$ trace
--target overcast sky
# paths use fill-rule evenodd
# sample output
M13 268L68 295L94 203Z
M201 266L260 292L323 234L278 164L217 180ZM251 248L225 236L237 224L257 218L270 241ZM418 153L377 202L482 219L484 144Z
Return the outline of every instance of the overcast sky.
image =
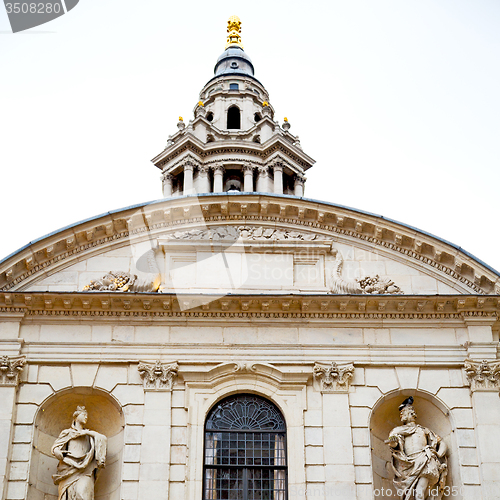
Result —
M149 161L166 146L168 135L175 133L178 115L190 120L202 86L211 78L217 57L224 51L227 18L234 13L241 18L243 45L254 64L256 77L266 86L280 124L288 116L293 134L299 134L304 151L318 162L308 173L305 196L373 212L409 224L453 242L500 271L499 191L500 181L500 4L498 0L382 0L274 1L229 2L225 1L105 0L81 0L72 11L50 23L22 33L12 34L4 7L0 3L0 108L1 224L0 259L30 241L69 224L110 210L161 198L160 172Z

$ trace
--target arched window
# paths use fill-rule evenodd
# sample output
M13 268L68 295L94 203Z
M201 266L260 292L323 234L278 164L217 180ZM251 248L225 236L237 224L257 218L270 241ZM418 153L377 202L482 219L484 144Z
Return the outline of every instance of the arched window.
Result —
M237 106L233 106L228 109L227 116L227 128L230 129L239 129L241 128L240 121L240 111L238 107Z
M287 500L286 426L283 416L277 407L266 399L248 394L242 394L229 397L221 401L210 411L205 424L204 483L203 500L239 499L244 500L262 499L275 500Z

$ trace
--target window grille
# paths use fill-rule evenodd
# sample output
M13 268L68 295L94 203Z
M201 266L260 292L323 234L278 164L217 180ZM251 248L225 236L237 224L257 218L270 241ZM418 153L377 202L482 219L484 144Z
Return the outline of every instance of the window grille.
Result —
M206 421L205 430L204 479L204 500L287 500L286 424L281 413L275 405L265 399L252 395L236 395L222 400L212 409Z

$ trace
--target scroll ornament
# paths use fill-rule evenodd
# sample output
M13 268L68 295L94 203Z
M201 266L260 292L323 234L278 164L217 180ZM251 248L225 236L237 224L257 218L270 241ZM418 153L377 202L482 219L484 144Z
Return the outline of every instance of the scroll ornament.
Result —
M314 377L320 381L321 387L321 392L325 393L348 392L350 382L354 374L354 365L350 363L340 367L336 362L332 362L330 365L319 363L315 363L314 370L313 368Z
M500 387L500 361L489 361L485 360L481 361L475 361L471 359L466 359L465 362L464 367L467 378L469 380L472 392L479 391L485 391L498 390Z
M23 356L11 357L5 356L0 357L0 385L9 386L17 386L19 380L19 376L23 369L26 363L26 358Z
M143 381L144 389L146 390L167 391L171 391L173 386L174 380L178 372L178 366L177 362L167 364L163 364L158 360L155 364L151 364L140 362L138 366L138 370Z

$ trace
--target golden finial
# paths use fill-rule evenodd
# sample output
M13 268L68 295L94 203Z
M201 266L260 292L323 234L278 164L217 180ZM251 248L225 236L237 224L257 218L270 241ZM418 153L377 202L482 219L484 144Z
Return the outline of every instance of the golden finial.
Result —
M228 21L228 25L227 30L228 34L226 47L226 50L229 46L234 45L238 46L243 49L241 37L241 22L238 16L231 16Z
M269 106L268 102L266 101L265 100L262 104L263 107L265 107Z
M284 117L284 122L288 122L288 118L286 117Z
M201 101L199 101L198 104L199 106L204 107L204 103Z
M179 116L179 121L182 122L183 122L183 117L181 116Z

